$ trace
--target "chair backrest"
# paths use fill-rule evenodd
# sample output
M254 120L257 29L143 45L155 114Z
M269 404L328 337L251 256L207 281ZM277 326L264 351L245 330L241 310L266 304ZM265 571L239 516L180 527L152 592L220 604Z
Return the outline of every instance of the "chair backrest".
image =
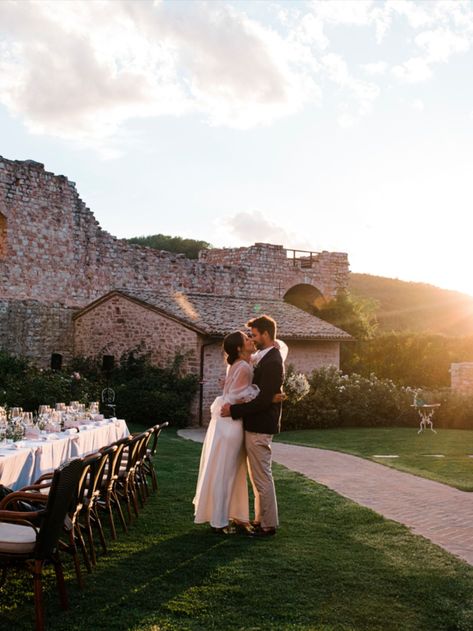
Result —
M39 531L35 548L35 557L39 559L49 558L56 549L58 540L63 528L64 521L69 510L72 502L77 492L78 485L85 466L83 459L76 459L65 463L55 470L52 481L45 510L43 516Z
M161 431L169 425L169 422L163 422L165 423L155 425L154 427L149 430L153 432L149 444L151 456L154 456L156 452L158 439Z
M117 453L119 448L116 444L112 444L100 450L104 458L104 465L98 478L97 483L97 489L101 489L106 482L107 486L113 475L116 461Z
M87 497L91 502L100 489L104 473L105 467L109 459L109 454L105 450L94 454L86 458L86 462L90 462L90 471L87 483Z
M123 451L125 447L126 439L122 439L100 450L103 453L108 454L108 467L105 467L104 472L104 478L106 474L105 483L107 487L112 483L117 474L120 469L120 465L122 460ZM104 486L103 480L101 485Z
M90 457L82 458L83 464L83 469L79 479L76 491L72 499L71 504L69 511L69 516L77 515L80 510L81 510L83 505L85 492L87 488L90 475L90 471L91 465L95 457L95 454L92 458Z
M140 458L143 446L144 441L148 440L149 432L143 432L134 436L129 440L128 447L128 456L126 468L128 472L129 471L134 468L138 459Z

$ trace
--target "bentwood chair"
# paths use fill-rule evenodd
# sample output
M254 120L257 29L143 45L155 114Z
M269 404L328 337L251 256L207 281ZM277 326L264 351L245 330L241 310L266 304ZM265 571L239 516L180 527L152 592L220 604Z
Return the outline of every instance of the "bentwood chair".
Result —
M127 527L116 489L118 478L118 474L120 470L124 448L129 439L125 438L118 441L108 447L101 450L103 452L109 454L109 459L104 471L104 475L100 487L100 493L97 502L97 509L105 511L108 515L112 539L116 540L117 536L114 517L114 509L116 509L124 531L127 532Z
M49 562L54 566L59 594L62 607L67 610L68 603L62 567L58 552L58 542L63 529L65 519L75 496L84 465L80 458L61 465L54 473L49 493L17 492L10 494L2 504L5 510L0 510L0 566L3 570L1 585L5 581L8 567L22 567L33 574L36 630L44 631L44 611L42 593L42 576L44 565ZM18 500L33 501L43 506L40 510L26 513L7 509L9 505L14 505Z
M142 507L143 507L147 497L149 496L149 492L146 474L144 468L144 464L148 448L148 446L152 436L152 432L148 430L142 433L142 437L139 443L137 451L134 469L134 481L138 498Z
M93 534L93 525L97 529L102 548L105 554L107 553L107 548L102 524L97 506L97 502L99 498L103 481L105 469L109 461L111 450L106 450L89 456L85 459L90 465L81 509L78 515L77 523L80 529L84 530L88 541L89 553L92 566L96 566L97 558Z
M148 444L147 449L143 463L143 471L145 475L150 477L153 491L157 491L157 475L153 459L156 453L158 441L161 431L170 425L167 421L163 423L156 425L149 430L151 433L150 440Z
M121 467L118 473L117 488L117 493L118 497L124 500L126 504L128 519L130 523L133 520L131 511L132 507L136 517L138 515L137 482L136 467L143 441L148 438L148 432L142 432L129 438L125 445L124 455Z
M83 470L81 475L73 498L68 513L64 522L63 536L59 541L59 549L66 552L72 556L79 588L83 590L83 581L77 546L79 544L87 570L90 573L92 569L90 558L87 550L81 528L78 521L78 517L84 506L85 496L89 478L90 469L94 461L100 459L100 454L96 454L82 459L83 465ZM54 472L44 474L31 485L21 488L19 493L29 493L28 497L31 497L31 493L37 493L48 494L54 477ZM10 510L22 510L22 506L21 501L17 500L10 494L7 498L0 503L0 510L8 500ZM27 504L35 505L30 500Z

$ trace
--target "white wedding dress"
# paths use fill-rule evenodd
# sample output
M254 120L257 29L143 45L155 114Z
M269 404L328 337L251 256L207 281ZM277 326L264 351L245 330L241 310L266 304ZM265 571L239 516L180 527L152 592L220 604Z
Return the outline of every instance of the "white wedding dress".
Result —
M236 360L228 369L222 396L217 397L211 407L211 417L202 450L196 493L193 501L195 508L195 523L208 523L217 529L227 526L231 518L244 522L249 521L249 504L247 480L246 455L244 445L244 431L242 421L219 416L221 408L224 403L234 404L240 401L249 401L255 398L259 392L259 388L252 383L253 369L245 360Z

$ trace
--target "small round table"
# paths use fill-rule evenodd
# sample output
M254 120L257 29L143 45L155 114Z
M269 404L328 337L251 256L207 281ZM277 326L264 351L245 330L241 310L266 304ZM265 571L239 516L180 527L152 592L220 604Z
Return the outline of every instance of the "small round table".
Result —
M432 418L436 410L436 409L440 407L439 403L435 404L427 404L417 405L413 404L410 406L414 408L418 411L420 418L420 428L417 434L419 434L425 429L427 429L427 424L429 425L432 432L437 433L433 428L433 423Z

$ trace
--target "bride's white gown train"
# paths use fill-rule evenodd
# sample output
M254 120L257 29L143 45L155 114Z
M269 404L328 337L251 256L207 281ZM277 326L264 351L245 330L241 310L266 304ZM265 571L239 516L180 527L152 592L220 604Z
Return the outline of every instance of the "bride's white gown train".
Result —
M223 403L233 404L242 400L249 401L256 397L259 392L258 387L252 384L253 372L252 368L245 360L238 360L229 367L222 396L217 397L211 407L211 418L202 450L196 493L193 501L195 508L195 523L208 523L217 529L228 525L230 518L245 522L249 521L249 503L247 482L246 455L244 447L244 433L242 421L219 416Z

